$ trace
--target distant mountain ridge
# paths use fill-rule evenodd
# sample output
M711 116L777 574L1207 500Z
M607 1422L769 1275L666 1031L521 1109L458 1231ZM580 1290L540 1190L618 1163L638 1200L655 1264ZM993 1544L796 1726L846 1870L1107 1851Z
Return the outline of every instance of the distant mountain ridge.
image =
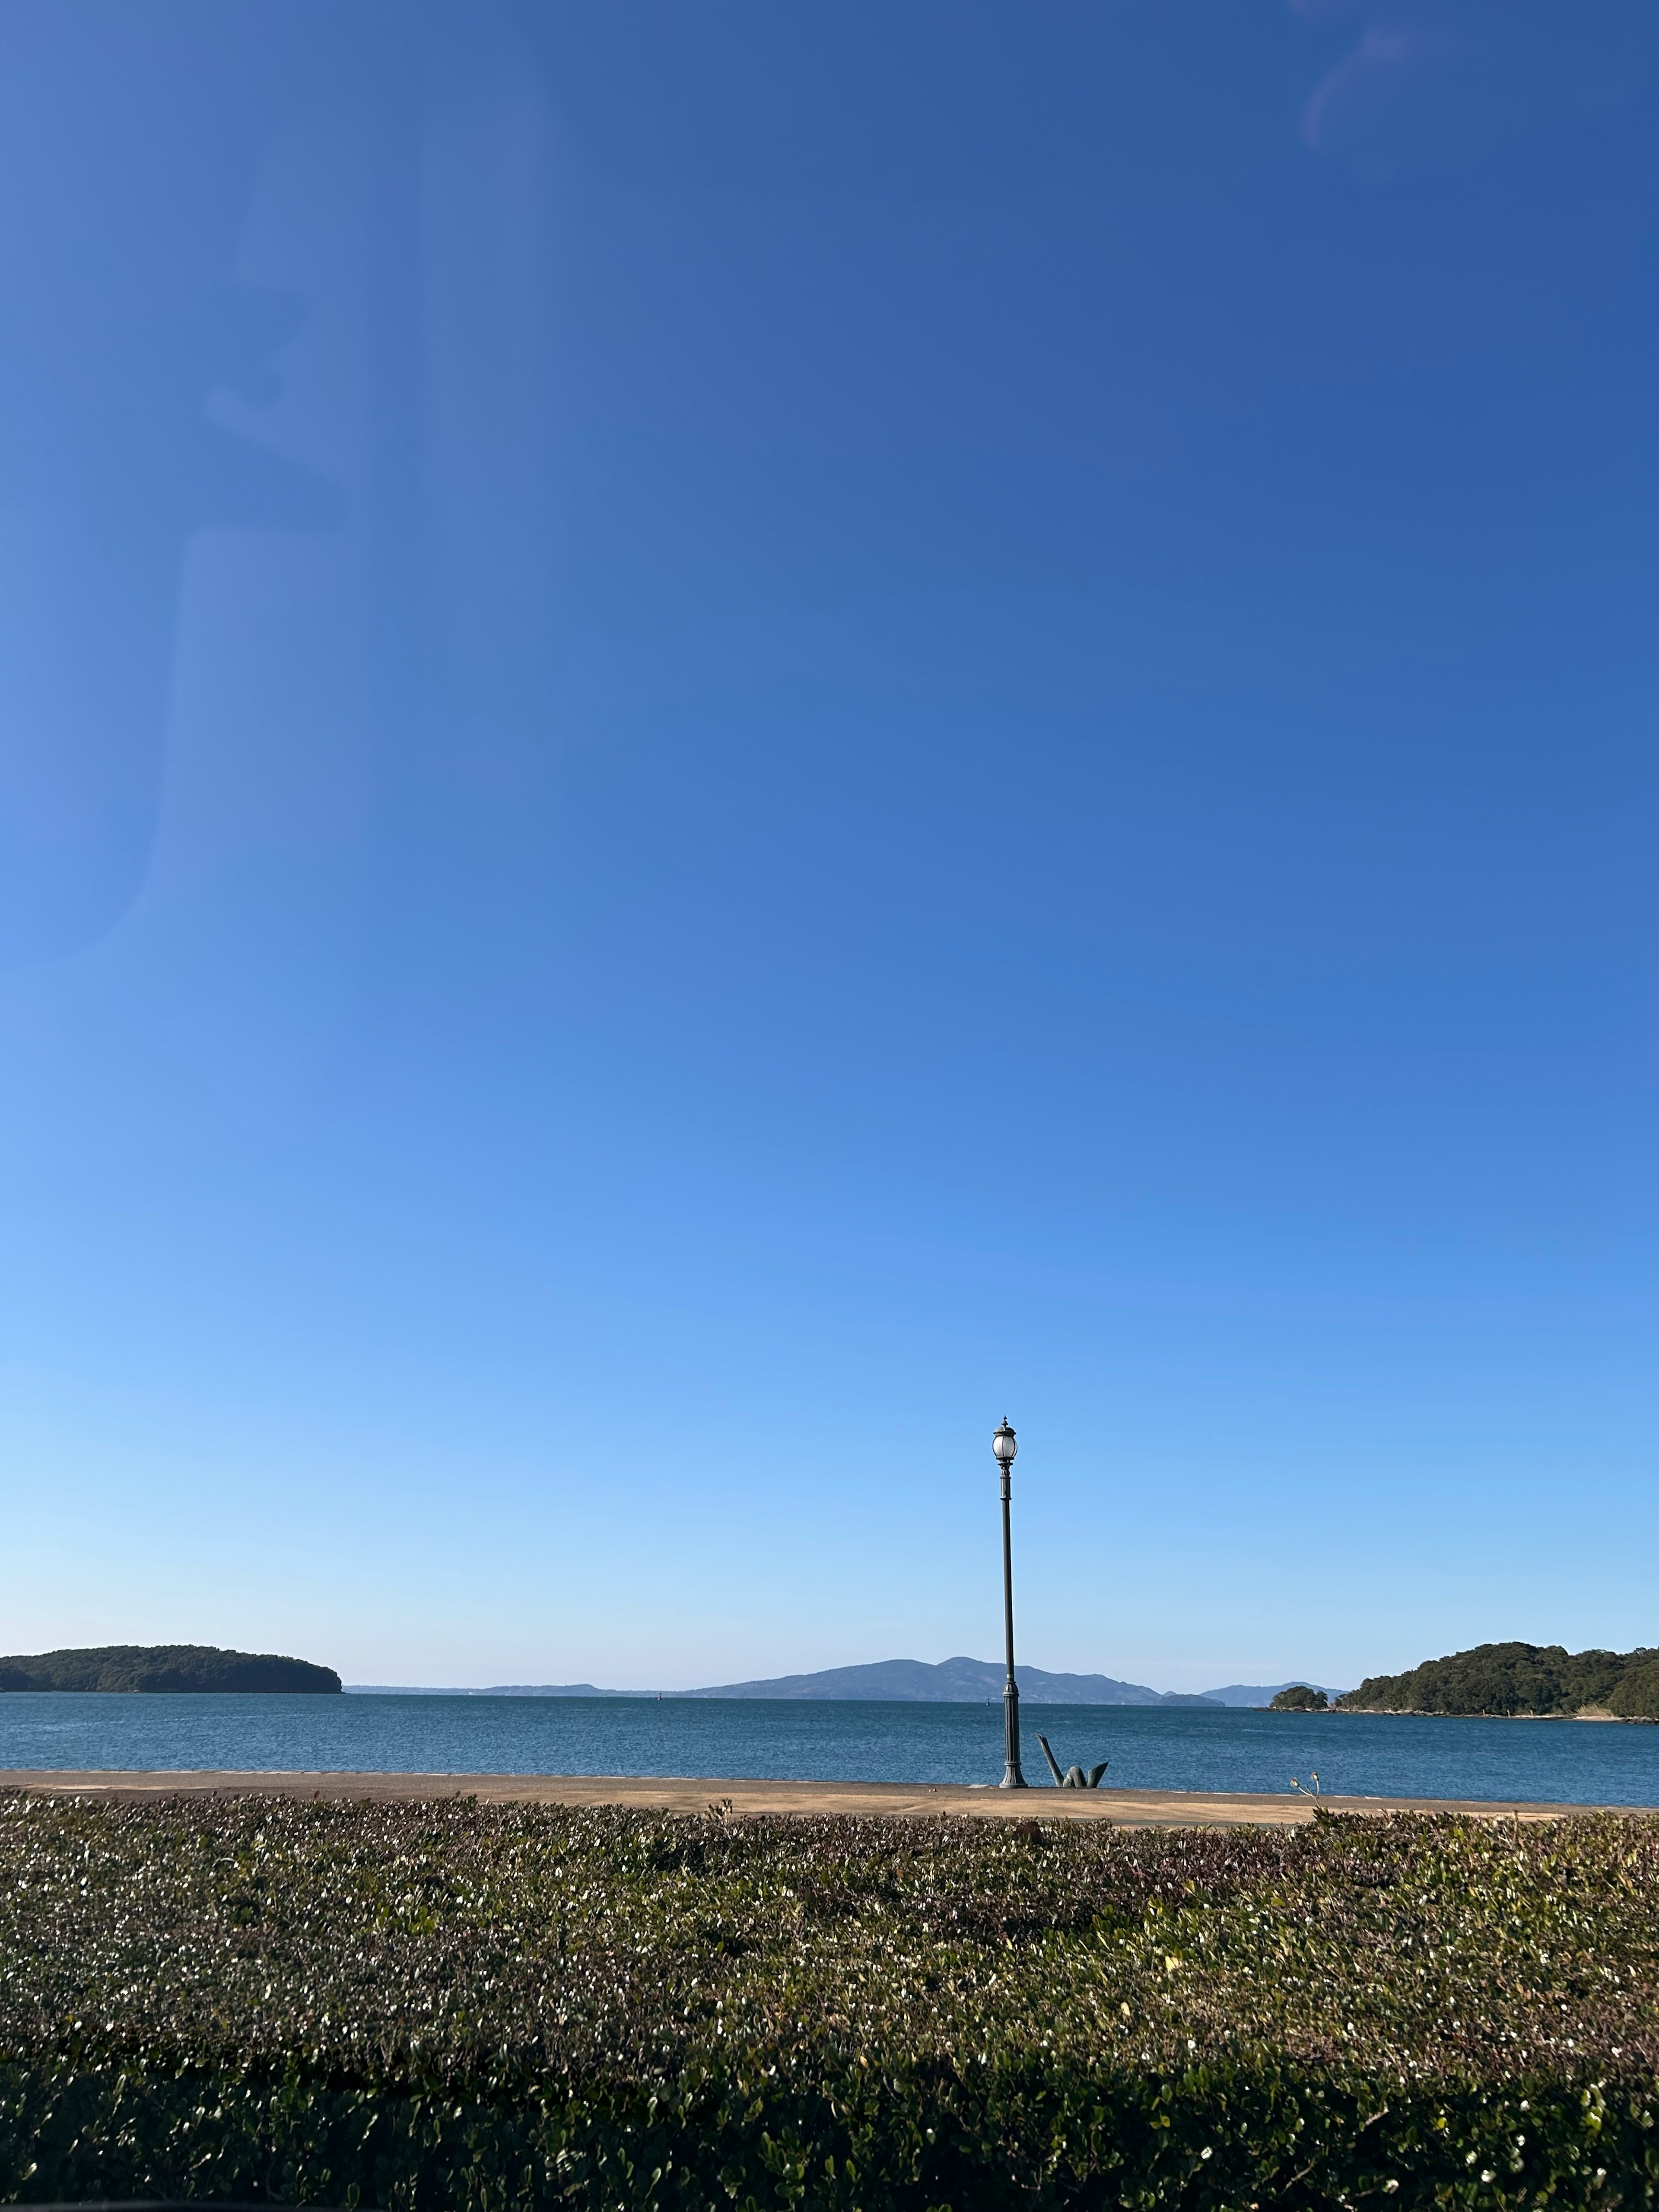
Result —
M347 1695L544 1698L654 1699L686 1694L682 1692L662 1692L652 1690L617 1690L588 1684L462 1686L351 1683L343 1686Z
M689 1698L974 1703L1000 1698L1006 1681L1003 1664L957 1656L938 1663L898 1659L715 1686L679 1693ZM1021 1664L1015 1670L1022 1698L1030 1702L1057 1705L1195 1705L1208 1702L1199 1695L1159 1692L1102 1674L1057 1674Z
M590 1685L501 1685L484 1689L421 1691L392 1685L348 1685L348 1691L359 1694L430 1694L568 1698L661 1698L665 1700L750 1699L825 1701L981 1703L1001 1698L1005 1677L1002 1663L959 1656L938 1663L898 1659L801 1674L678 1691L618 1691ZM1036 1704L1143 1706L1216 1706L1227 1700L1195 1693L1164 1692L1101 1674L1058 1674L1020 1664L1015 1671L1023 1698Z
M340 1694L343 1684L335 1670L291 1657L191 1645L119 1646L61 1650L40 1655L0 1656L0 1692L51 1692L180 1694L234 1693Z
M1305 1676L1297 1676L1281 1683L1267 1685L1229 1685L1201 1693L1206 1700L1236 1709L1264 1709L1270 1705L1273 1698L1286 1690L1300 1685L1324 1692L1327 1696L1334 1698L1341 1693L1329 1686L1313 1683Z

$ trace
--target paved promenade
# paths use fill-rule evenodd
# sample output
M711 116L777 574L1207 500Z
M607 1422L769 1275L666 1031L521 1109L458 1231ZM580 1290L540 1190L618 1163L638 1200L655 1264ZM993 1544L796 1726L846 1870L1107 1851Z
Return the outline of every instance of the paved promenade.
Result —
M1298 1794L1244 1794L1110 1790L1086 1792L1035 1787L1023 1793L949 1785L756 1781L741 1779L365 1772L88 1771L0 1770L0 1787L132 1801L164 1795L204 1796L254 1792L357 1801L474 1796L484 1802L621 1806L698 1814L726 1802L734 1814L769 1813L901 1816L1099 1820L1132 1826L1288 1826L1311 1820L1312 1802ZM1320 1801L1332 1811L1378 1814L1390 1812L1455 1813L1495 1820L1546 1820L1598 1809L1575 1805L1332 1796Z

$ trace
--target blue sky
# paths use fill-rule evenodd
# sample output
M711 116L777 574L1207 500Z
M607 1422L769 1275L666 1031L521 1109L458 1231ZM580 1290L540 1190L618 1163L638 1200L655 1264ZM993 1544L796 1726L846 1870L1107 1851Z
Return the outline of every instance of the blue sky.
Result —
M759 0L474 0L467 5L4 0L0 52L0 1498L7 1534L2 1648L175 1638L303 1652L357 1680L684 1685L872 1658L995 1651L999 1567L992 1427L1015 1421L1019 1636L1031 1662L1185 1687L1303 1673L1334 1684L1484 1638L1656 1643L1655 588L1659 580L1659 19L1639 0L1209 0L779 7Z

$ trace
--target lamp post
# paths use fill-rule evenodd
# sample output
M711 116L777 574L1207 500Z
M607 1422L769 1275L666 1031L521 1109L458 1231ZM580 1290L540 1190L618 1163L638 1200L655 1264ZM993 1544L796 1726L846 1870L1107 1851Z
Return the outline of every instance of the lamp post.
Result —
M1002 1789L1023 1789L1028 1787L1020 1765L1018 1692L1014 1668L1013 1615L1012 1589L1011 1500L1011 1468L1018 1449L1016 1433L1005 1418L992 1439L992 1448L1000 1466L1002 1522L1006 1679L1004 1691L1006 1762Z

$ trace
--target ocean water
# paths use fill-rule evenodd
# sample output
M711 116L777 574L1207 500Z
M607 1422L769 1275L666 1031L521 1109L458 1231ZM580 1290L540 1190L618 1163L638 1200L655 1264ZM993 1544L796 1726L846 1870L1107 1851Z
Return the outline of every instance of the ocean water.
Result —
M0 1769L196 1769L550 1773L994 1784L1002 1773L1002 1711L995 1705L732 1700L581 1699L428 1696L148 1696L0 1693ZM1659 1806L1659 1727L1588 1723L1295 1715L1194 1708L1051 1707L1023 1707L1024 1766L1032 1784L1048 1782L1036 1734L1046 1732L1063 1765L1109 1759L1106 1786L1279 1792L1317 1769L1326 1793Z

